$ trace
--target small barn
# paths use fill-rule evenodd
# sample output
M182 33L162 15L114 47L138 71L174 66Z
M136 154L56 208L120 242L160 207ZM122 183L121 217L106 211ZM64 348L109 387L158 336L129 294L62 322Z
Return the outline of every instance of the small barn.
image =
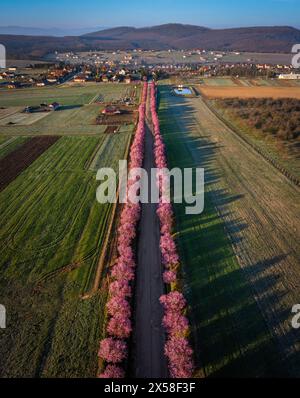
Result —
M120 115L122 113L120 109L115 106L106 106L104 110L102 112L103 115Z

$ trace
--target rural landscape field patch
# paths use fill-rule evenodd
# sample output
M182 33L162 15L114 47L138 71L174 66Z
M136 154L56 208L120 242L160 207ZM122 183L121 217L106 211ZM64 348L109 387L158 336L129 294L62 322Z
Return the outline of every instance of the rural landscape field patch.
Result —
M284 345L289 346L291 337L295 343L297 338L289 325L275 314L289 310L298 293L291 288L293 276L296 269L298 248L290 246L287 240L285 249L279 242L279 234L284 232L288 215L290 235L295 227L297 187L293 187L262 161L255 164L266 171L251 167L255 162L246 157L256 156L251 152L247 155L238 139L211 113L200 98L188 99L171 97L169 86L162 86L160 90L161 105L160 116L169 160L173 166L204 167L206 175L205 211L201 216L187 217L180 206L175 204L178 242L183 260L183 279L189 299L194 341L196 345L199 363L205 374L223 376L232 374L257 376L282 374L281 354L278 350L277 339ZM252 196L260 194L266 188L274 199L266 215L262 207L267 210L268 204ZM288 370L296 374L299 366L295 347ZM277 218L278 213L286 215L286 221L280 227ZM271 276L275 272L285 286L278 286ZM264 178L272 179L272 194L266 186ZM275 224L277 219L277 228L271 235L268 222ZM267 299L262 295L266 288L271 293ZM255 301L252 295L253 288L260 299ZM281 178L280 192L275 182ZM264 260L259 260L262 249L265 254ZM259 222L260 232L255 228ZM280 210L276 207L286 207Z
M200 90L203 95L209 98L267 98L271 98L275 99L280 98L291 98L300 99L300 87L262 87L204 87L200 86Z
M206 394L206 385L212 390L210 380L239 379L297 379L300 375L300 200L300 30L295 17L300 13L300 2L288 0L262 2L210 1L125 3L61 1L38 5L28 1L22 5L13 0L1 4L0 23L0 379L74 379L76 388L82 380L96 380L98 394L109 392L131 395L150 392ZM155 19L167 20L179 14L182 23L155 24ZM268 21L267 26L252 26L256 19ZM203 26L192 21L203 18ZM252 382L257 394L262 389ZM234 382L229 394L239 385ZM136 27L147 20L148 26ZM113 25L122 20L122 26Z
M71 377L83 375L93 376L97 368L97 346L103 320L104 303L106 299L105 278L99 292L88 301L81 299L90 289L93 283L98 260L111 212L111 204L100 205L96 201L96 167L105 167L118 164L118 160L123 158L133 130L114 136L99 135L92 137L84 137L81 130L81 137L55 137L56 142L33 159L35 152L29 149L39 147L38 143L49 142L54 139L46 136L30 138L15 136L11 144L17 145L7 153L11 162L5 162L4 182L9 185L0 193L1 201L2 226L1 231L1 302L5 302L9 313L10 330L4 333L1 348L1 376L61 376ZM110 148L110 152L96 150L105 143L105 148ZM12 172L7 174L7 164L12 168ZM20 352L20 347L25 344L27 348ZM25 156L27 147L30 153ZM18 289L18 296L14 293Z

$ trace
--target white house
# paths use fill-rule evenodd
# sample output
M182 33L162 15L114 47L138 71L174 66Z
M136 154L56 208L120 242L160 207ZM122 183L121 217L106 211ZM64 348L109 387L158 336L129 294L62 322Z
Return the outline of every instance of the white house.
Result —
M297 74L292 73L288 74L281 74L279 75L279 79L297 80L300 80L300 74Z

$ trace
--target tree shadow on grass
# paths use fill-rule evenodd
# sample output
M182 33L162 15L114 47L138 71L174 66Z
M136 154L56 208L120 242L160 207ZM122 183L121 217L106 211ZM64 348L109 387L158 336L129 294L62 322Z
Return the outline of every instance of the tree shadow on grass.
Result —
M65 106L61 106L55 111L58 112L67 110L78 109L84 106L82 105L63 105Z
M283 366L283 360L279 354L278 342L271 335L256 301L249 281L237 261L227 234L229 230L231 238L236 242L243 239L241 234L248 226L242 219L236 219L227 205L241 199L242 195L229 195L226 189L213 188L220 178L220 171L215 169L214 161L221 147L218 143L212 142L204 135L200 136L190 133L195 129L194 110L184 98L174 97L168 101L168 107L164 109L164 99L169 97L168 88L162 87L160 91L162 108L160 112L161 128L167 148L168 161L171 167L203 167L205 171L206 190L205 199L205 210L203 214L186 216L183 205L175 204L177 238L186 283L184 290L190 306L189 315L192 325L192 338L194 342L197 365L203 368L207 377L236 377L285 376L289 374L289 370ZM281 258L270 258L258 264L254 264L249 272L255 272L258 283L268 288L264 299L278 301L278 296L268 292L273 288L280 290L279 277L275 272L271 278L263 275L264 267L271 267L280 262ZM222 207L222 219L216 209L216 205ZM286 309L278 307L283 317L287 315ZM230 221L223 222L226 215L230 215Z

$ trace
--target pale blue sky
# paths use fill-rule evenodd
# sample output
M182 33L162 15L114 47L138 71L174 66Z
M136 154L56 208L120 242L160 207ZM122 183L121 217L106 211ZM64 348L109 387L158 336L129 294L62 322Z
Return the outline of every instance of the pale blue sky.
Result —
M149 26L171 22L194 24L211 27L226 27L266 25L288 25L300 27L300 0L255 0L251 1L233 0L151 0L147 1L135 0L116 0L112 1L92 0L87 1L79 0L9 0L2 3L0 13L0 26L14 25L36 27L60 27L69 28L105 26L110 27L123 25L138 26Z

